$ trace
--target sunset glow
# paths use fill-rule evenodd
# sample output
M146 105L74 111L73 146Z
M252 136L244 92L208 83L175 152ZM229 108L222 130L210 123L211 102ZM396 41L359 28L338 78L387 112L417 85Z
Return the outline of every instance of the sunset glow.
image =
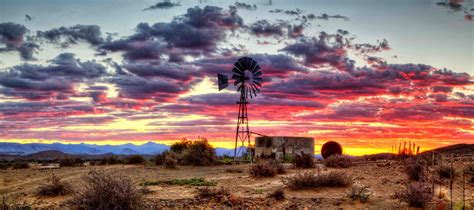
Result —
M205 138L215 147L234 148L239 96L232 82L226 90L218 91L216 73L231 75L232 65L241 56L253 57L263 69L262 93L249 101L249 126L252 131L266 135L314 137L316 154L326 141L337 141L343 146L345 154L358 155L390 152L402 142L415 142L423 151L438 147L462 143L474 143L474 49L474 22L431 1L373 1L359 4L334 4L323 1L274 1L270 6L262 1L246 2L250 5L256 4L256 10L235 6L233 1L180 1L179 6L163 9L152 8L154 1L105 1L82 4L71 1L33 1L28 8L16 1L0 0L0 142L36 143L141 144L151 141L168 145L184 138L190 139ZM474 8L473 2L461 2L467 8ZM25 14L32 16L32 20L25 20Z

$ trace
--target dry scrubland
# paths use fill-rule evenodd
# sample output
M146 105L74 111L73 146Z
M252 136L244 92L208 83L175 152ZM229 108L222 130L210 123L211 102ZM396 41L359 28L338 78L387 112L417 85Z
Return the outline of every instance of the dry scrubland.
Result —
M448 148L450 154L459 154L448 158L440 150L433 163L430 154L411 155L403 154L399 155L383 154L355 158L346 156L332 156L322 161L317 161L310 155L296 155L282 163L271 160L260 160L256 163L232 164L229 157L217 157L214 150L205 140L195 141L184 141L173 144L168 151L155 157L129 156L118 157L113 156L94 159L84 162L84 158L70 158L56 152L43 152L40 156L48 156L49 160L40 164L18 160L2 162L0 181L0 194L3 198L0 209L15 207L103 209L149 209L167 207L252 208L257 207L294 208L314 207L322 209L379 209L412 208L443 209L449 208L451 196L453 209L460 209L464 205L472 210L474 187L474 157L470 151L466 154L465 145ZM464 152L452 152L457 148L462 148ZM51 159L54 154L59 158ZM431 184L435 182L434 191Z
M58 169L39 170L34 168L22 169L8 169L0 171L0 194L4 196L4 205L9 205L53 208L74 207L73 199L84 188L87 181L83 178L95 170L116 177L125 177L131 180L133 186L142 197L139 205L143 207L182 207L186 206L203 207L247 207L266 206L291 208L298 207L337 208L351 209L356 208L407 208L409 203L400 201L397 197L398 192L403 191L406 185L412 182L406 172L408 162L401 160L380 160L349 164L343 164L344 168L325 167L323 162L316 162L313 169L295 168L291 163L285 164L282 172L268 175L274 177L257 176L251 175L251 168L258 164L219 165L211 166L178 166L175 170L162 166L130 165L125 164L70 167L62 167ZM287 177L326 175L331 174L342 174L349 179L348 183L339 185L334 183L325 185L320 182L312 182L315 187L301 188L284 185L292 180ZM72 192L61 195L40 195L39 190L49 183L53 174L61 179L62 184L66 184ZM438 183L443 183L441 189L441 198L438 198L440 185L436 185L437 194L427 206L447 204L449 197L448 179L438 178ZM456 176L454 186L460 186L462 179L461 172L462 164L468 164L467 160L460 160L453 163L456 169ZM474 188L466 177L466 203L474 202L473 197ZM458 207L462 197L461 188L458 187L453 195ZM430 179L430 169L428 169L421 179Z

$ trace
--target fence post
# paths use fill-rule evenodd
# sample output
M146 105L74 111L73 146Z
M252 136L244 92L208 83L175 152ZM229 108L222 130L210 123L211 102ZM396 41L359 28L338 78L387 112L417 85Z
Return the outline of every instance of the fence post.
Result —
M450 184L449 182L450 188L450 209L453 210L453 153L451 153L450 156Z
M435 162L434 162L435 160L435 152L433 148L432 153L432 193L434 197L435 193L435 166L434 168Z
M462 205L463 205L462 209L465 210L465 171L463 166L462 175L462 185L463 189L462 194L462 203L463 201Z

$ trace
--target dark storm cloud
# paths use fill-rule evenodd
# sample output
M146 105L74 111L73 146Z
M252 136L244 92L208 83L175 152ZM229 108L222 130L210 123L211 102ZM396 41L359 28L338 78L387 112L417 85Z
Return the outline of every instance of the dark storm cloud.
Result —
M107 74L105 67L95 61L88 61L82 62L74 57L74 54L68 53L62 53L54 59L50 61L50 65L46 66L29 64L24 64L12 67L5 72L0 72L0 84L3 88L0 89L0 93L11 96L16 96L34 100L55 97L65 98L62 94L71 94L75 92L74 85L79 82L88 82L94 79L98 78Z
M190 66L186 65L181 65L173 63L165 63L157 65L146 63L133 63L124 65L124 67L130 72L141 77L154 77L167 78L175 80L184 81L189 81L198 74L198 72L195 67Z
M329 65L343 71L351 71L354 67L354 61L348 58L344 43L340 35L329 35L323 32L318 37L308 38L302 39L296 43L288 45L284 48L279 51L281 51L289 53L298 57L304 57L304 64L310 66L314 66Z
M235 2L234 6L239 9L243 9L252 11L257 10L257 5L253 4L254 5L244 3L242 2Z
M117 77L113 79L112 83L116 84L120 89L119 95L121 98L125 98L145 100L149 99L160 102L166 102L178 97L178 95L186 92L192 87L192 83L188 82L176 81L170 81L160 78L146 78L135 76L129 75L131 76L123 76Z
M215 52L217 49L217 44L226 38L226 31L236 29L243 26L243 19L238 15L235 7L231 7L227 10L213 6L207 6L203 8L197 7L189 8L186 14L175 17L170 23L161 22L150 25L147 23L139 23L136 28L136 33L126 38L106 43L100 46L101 49L111 51L125 51L124 55L128 60L143 59L161 59L163 54L169 54L170 60L175 62L184 60L179 54L196 56L197 55Z
M0 52L17 51L19 52L20 56L23 60L35 60L33 54L39 50L39 46L35 43L31 42L25 42L25 35L28 31L26 27L22 25L9 22L7 23L0 23L0 44L5 44L5 48L0 46Z
M431 87L431 88L434 93L441 92L448 93L452 92L453 88L454 87L446 86L435 86Z
M96 25L78 25L70 27L61 27L53 29L46 31L37 31L37 38L43 38L51 42L59 43L65 47L71 44L75 44L80 41L84 41L94 46L98 45L104 42L101 31L100 27Z
M179 2L173 3L175 2L166 1L162 2L159 2L154 5L148 7L142 10L144 11L148 10L163 9L168 9L178 6L180 6Z
M271 24L271 23L266 20L260 20L250 25L249 28L251 33L256 35L259 36L282 36L283 34L283 28L282 24L276 23Z

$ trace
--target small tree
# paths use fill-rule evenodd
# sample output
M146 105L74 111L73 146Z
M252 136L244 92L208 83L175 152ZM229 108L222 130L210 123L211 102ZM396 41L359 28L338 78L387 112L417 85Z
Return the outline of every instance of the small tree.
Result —
M207 139L199 139L201 140L194 141L188 144L187 149L185 149L182 153L183 155L180 161L181 164L185 165L204 166L213 165L217 157L214 148L208 143Z
M184 138L181 141L177 142L176 142L170 146L170 151L173 152L177 153L181 153L186 150L190 146L192 142Z

